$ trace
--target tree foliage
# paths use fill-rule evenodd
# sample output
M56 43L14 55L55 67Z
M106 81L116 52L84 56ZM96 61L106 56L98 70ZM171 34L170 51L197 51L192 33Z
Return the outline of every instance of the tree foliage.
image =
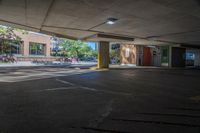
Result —
M92 57L96 58L97 54L96 51L94 51L91 47L87 45L87 43L80 41L73 40L67 39L62 39L61 43L60 44L61 48L62 47L61 53L62 52L65 57L69 57L84 58Z
M0 27L0 37L1 51L2 55L3 53L7 54L10 53L10 46L9 46L11 42L14 43L18 43L22 40L21 39L20 37L16 35L14 31L15 29L11 27L1 26Z
M120 45L118 44L112 44L110 51L110 57L111 63L116 64L120 63Z
M19 41L22 39L14 33L14 28L10 27L0 26L0 39L3 40L3 39L6 40L14 40Z

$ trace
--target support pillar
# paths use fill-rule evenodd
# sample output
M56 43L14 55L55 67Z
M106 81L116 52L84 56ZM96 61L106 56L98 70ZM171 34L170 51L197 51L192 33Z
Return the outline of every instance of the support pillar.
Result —
M29 56L29 42L28 41L24 41L22 51L23 49L22 54L22 55L26 57Z
M172 46L169 46L169 65L168 65L170 69L172 66Z
M99 69L104 68L109 68L109 42L104 42L102 41L98 43L98 67Z
M45 56L49 57L50 55L50 44L45 44Z

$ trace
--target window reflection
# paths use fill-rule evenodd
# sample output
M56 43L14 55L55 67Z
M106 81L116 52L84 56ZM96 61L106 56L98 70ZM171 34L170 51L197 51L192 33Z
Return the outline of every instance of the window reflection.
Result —
M29 46L29 51L30 55L44 55L44 51L45 45L44 44L36 43L31 42Z
M21 54L21 42L12 40L1 40L0 43L0 55L14 55Z

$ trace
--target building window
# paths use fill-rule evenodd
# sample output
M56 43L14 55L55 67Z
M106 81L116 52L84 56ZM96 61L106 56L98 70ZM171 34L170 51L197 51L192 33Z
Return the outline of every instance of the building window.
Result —
M169 47L167 46L162 46L161 49L162 53L161 51L162 54L161 55L161 63L168 63L169 61Z
M45 44L35 43L31 42L29 45L29 51L30 55L44 55L45 51L44 53L45 49Z
M195 58L195 54L192 52L186 52L186 60L194 60Z
M17 55L21 53L21 42L17 41L7 40L1 40L0 43L0 55Z
M163 49L163 55L162 53L163 57L168 57L168 49Z

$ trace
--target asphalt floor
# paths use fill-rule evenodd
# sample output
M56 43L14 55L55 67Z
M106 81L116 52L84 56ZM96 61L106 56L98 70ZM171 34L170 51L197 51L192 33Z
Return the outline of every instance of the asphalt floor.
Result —
M29 67L23 68L5 68L0 70L0 133L89 133L200 133L200 70L192 69L174 69L152 68L140 68L100 70L96 71L85 68L45 67Z

